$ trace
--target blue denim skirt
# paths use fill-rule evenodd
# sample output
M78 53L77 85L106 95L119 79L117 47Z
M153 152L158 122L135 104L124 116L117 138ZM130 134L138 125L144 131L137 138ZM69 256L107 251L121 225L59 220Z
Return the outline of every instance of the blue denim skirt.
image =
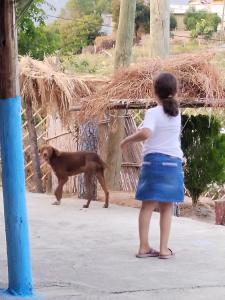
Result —
M172 202L183 202L184 198L184 181L183 176L182 163L181 159L167 155L159 153L150 153L144 157L136 193L136 200L147 201Z

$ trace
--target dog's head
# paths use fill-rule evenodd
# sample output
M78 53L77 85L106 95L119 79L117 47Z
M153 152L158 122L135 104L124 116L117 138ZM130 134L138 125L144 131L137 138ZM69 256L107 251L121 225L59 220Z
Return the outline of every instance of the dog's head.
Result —
M51 146L45 145L41 147L39 151L40 156L42 160L48 162L46 163L50 163L51 158L55 157L53 156L57 156L59 155L59 151Z

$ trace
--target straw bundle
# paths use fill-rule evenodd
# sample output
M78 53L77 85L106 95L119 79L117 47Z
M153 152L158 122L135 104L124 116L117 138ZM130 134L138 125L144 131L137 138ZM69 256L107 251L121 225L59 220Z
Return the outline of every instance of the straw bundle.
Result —
M32 100L33 105L51 111L56 108L59 113L62 120L64 121L67 119L69 107L74 104L79 102L81 98L89 96L96 91L95 85L91 81L86 82L74 76L71 76L63 73L58 65L54 63L53 59L45 59L43 62L34 60L29 57L23 57L20 61L20 80L21 94L24 101L28 99Z
M110 105L110 101L115 100L125 99L134 101L139 99L154 98L153 82L153 78L159 71L167 71L172 73L178 78L179 86L178 99L185 100L197 99L204 98L206 102L213 101L216 106L216 100L224 97L224 91L221 74L218 71L210 62L214 54L209 52L204 53L192 54L184 54L172 57L167 60L153 59L140 65L119 71L112 80L100 93L92 95L92 96L82 103L82 109L80 115L81 120L85 120L91 117L95 117L106 110Z

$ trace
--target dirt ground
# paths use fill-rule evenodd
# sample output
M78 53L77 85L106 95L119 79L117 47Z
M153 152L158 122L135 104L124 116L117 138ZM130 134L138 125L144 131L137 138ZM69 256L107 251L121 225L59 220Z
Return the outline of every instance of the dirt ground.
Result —
M180 211L180 215L181 217L185 217L204 222L214 224L215 222L215 202L209 198L205 197L201 197L197 206L193 209L191 200L189 197L185 197L185 199L184 203L180 204L179 207ZM124 206L136 208L140 208L140 201L135 200L134 197L134 193L122 192L112 192L111 190L110 195L110 203L122 206ZM104 196L103 194L100 190L98 193L98 198L100 201L104 201Z

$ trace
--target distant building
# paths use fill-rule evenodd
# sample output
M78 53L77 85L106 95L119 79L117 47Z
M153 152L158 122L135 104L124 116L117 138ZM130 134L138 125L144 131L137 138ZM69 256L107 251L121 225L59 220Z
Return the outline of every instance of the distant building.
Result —
M222 18L224 2L224 0L201 0L197 1L191 0L190 2L190 6L195 8L197 10L205 10L212 13L216 13L220 18ZM220 26L221 28L221 25Z
M112 19L112 14L108 13L103 13L102 16L103 21L101 29L101 33L103 33L105 35L112 35L113 30Z
M183 21L185 12L189 9L193 8L197 11L201 10L205 10L212 13L217 13L220 18L222 18L224 0L171 0L170 3L170 7L171 11L175 16L177 20L177 29L180 30L184 30L185 28Z
M189 8L189 0L171 0L170 3L170 10L171 12L175 17L177 21L177 30L185 30L184 20L184 16L186 12Z

